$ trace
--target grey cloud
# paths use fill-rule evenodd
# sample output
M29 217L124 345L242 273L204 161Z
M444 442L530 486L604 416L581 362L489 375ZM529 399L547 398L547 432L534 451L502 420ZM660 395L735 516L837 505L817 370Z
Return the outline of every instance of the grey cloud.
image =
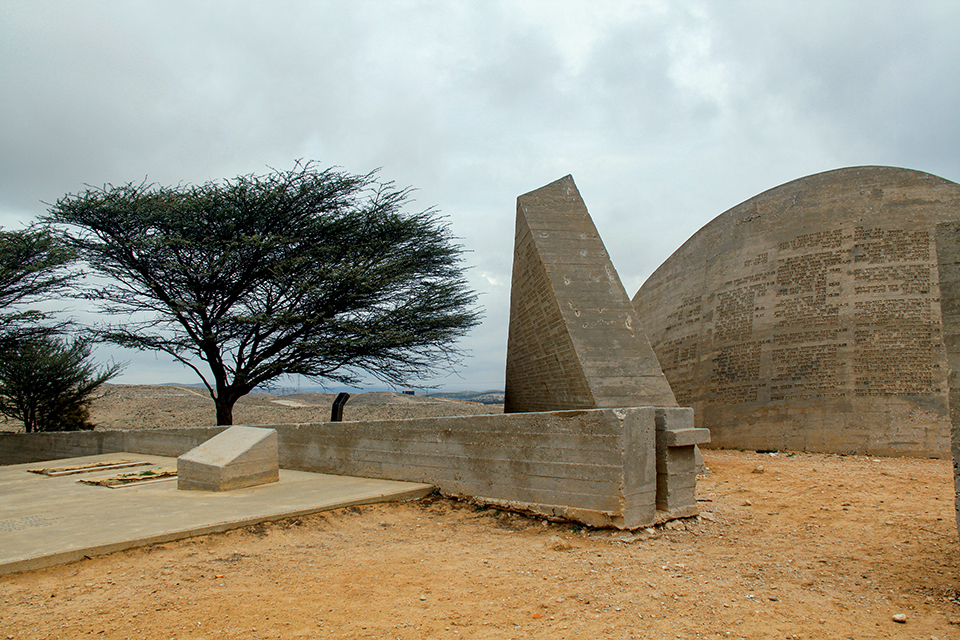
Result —
M0 224L8 226L43 212L42 203L91 184L149 179L163 183L198 182L288 166L302 156L362 173L383 166L382 177L417 188L415 207L438 205L469 252L470 277L488 311L486 321L463 343L477 354L465 370L462 385L503 374L515 197L572 172L629 293L694 231L724 210L782 182L834 167L855 164L895 164L960 179L958 93L954 82L960 11L947 2L882 3L870 2L521 2L201 2L8 0L0 5Z

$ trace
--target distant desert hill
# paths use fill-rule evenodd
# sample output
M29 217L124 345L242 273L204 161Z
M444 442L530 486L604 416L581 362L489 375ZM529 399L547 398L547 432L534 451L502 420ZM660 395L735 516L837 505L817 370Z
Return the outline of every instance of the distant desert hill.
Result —
M131 429L191 426L208 426L216 424L214 404L205 389L185 386L167 385L105 385L103 395L91 404L91 419L99 429ZM343 421L432 417L502 413L503 405L491 405L447 399L387 392L352 393L343 411ZM284 395L254 392L240 399L234 407L234 424L249 425L320 422L329 420L336 393L307 393ZM19 423L10 421L0 424L0 430L19 430Z
M462 400L476 402L486 404L495 404L504 405L504 390L490 390L482 392L467 391L459 392L444 392L430 393L430 397L458 400Z

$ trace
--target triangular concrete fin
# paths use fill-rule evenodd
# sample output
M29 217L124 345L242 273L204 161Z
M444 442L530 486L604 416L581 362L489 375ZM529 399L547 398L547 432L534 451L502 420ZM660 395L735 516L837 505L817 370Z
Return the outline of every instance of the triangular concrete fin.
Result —
M518 198L507 359L505 412L511 412L616 407L621 406L676 406L676 401L640 324L639 318L621 283L571 175Z
M592 408L596 406L582 369L542 258L518 201L518 209L511 295L505 395L505 412L536 411L581 408Z

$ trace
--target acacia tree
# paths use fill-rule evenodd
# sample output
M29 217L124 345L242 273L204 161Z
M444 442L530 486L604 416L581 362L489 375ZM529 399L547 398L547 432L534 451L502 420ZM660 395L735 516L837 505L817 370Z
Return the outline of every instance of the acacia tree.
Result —
M92 429L87 405L101 385L118 374L123 366L115 364L99 369L89 362L91 351L88 340L79 337L68 343L49 335L33 335L17 341L4 350L0 363L0 413L21 421L26 432Z
M47 318L45 314L35 310L23 309L22 306L59 293L74 276L63 268L73 261L74 255L58 238L45 229L35 226L26 229L9 231L0 230L0 352L26 339L55 332L58 327L39 324Z
M101 338L125 347L164 352L197 372L215 403L217 424L232 424L232 409L238 398L287 374L356 385L362 371L392 385L402 385L458 363L462 354L453 343L480 320L474 293L467 288L460 257L462 250L433 210L406 213L410 191L377 180L376 174L354 175L333 169L319 170L311 163L297 162L293 169L199 185L168 187L145 183L95 188L63 197L50 210L46 220L61 226L64 236L96 273L110 280L86 291L111 317L126 316L131 319L98 328Z
M89 362L90 348L87 340L81 339L65 342L56 336L66 329L67 323L53 323L46 313L23 307L60 293L77 274L64 268L74 260L74 254L60 239L45 228L34 226L22 230L0 231L0 414L22 421L26 432L93 428L88 419L87 404L96 390L121 370L118 364L99 370Z

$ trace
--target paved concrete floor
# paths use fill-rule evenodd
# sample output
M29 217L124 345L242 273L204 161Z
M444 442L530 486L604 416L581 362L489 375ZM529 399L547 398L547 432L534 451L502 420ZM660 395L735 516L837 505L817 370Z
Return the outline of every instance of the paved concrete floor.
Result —
M226 492L178 491L176 479L114 489L78 483L78 478L96 478L153 468L176 467L176 459L136 454L106 454L88 457L0 467L0 575L51 566L124 549L242 527L246 525L360 504L415 499L428 494L433 489L430 485L281 470L280 482ZM74 465L117 459L149 461L153 466L52 477L30 473L28 469Z

